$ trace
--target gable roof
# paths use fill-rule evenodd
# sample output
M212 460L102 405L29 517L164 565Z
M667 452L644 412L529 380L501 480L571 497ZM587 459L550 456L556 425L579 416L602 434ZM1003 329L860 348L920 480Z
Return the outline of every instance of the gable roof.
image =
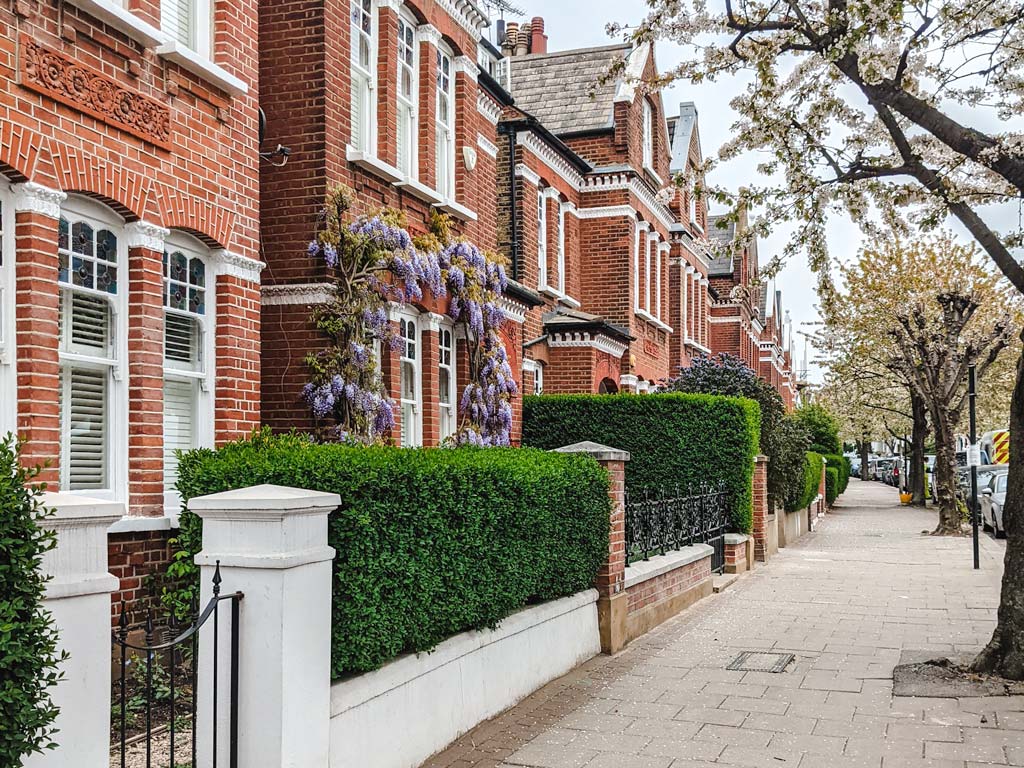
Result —
M512 92L518 106L535 117L555 135L612 128L615 102L619 84L615 80L601 84L599 78L606 74L615 59L630 55L631 45L620 44L609 46L510 57Z

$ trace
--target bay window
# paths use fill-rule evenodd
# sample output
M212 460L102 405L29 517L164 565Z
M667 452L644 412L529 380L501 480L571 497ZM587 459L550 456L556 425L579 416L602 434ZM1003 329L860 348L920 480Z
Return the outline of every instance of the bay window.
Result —
M205 382L207 367L207 354L208 290L210 285L203 247L186 236L175 233L167 241L163 262L164 342L164 410L163 437L165 494L172 496L177 478L178 458L175 451L187 451L212 441L202 439L202 433L209 432L210 414L206 413Z
M375 153L375 118L376 106L374 96L377 60L376 10L374 0L351 0L351 48L352 70L351 121L351 145L353 149L370 154Z
M398 29L398 105L397 152L398 168L408 177L415 177L418 139L417 122L417 108L418 86L417 82L418 62L418 45L416 37L416 21L405 9L399 14Z
M415 447L422 444L422 436L420 423L421 413L421 377L418 324L415 318L402 316L399 321L399 335L402 343L399 362L400 370L399 382L401 417L401 446L406 447Z
M444 440L455 433L457 424L455 351L453 327L442 325L438 330L439 394L440 422L440 441Z
M120 381L122 361L126 353L122 305L124 293L119 278L124 276L126 251L123 235L123 223L109 210L91 202L75 199L67 202L62 210L58 226L58 276L60 291L59 315L60 487L66 491L113 491L122 481L122 467L113 465L114 445L121 447L120 433L126 406Z
M455 184L454 82L453 57L451 52L442 45L437 50L436 121L436 155L437 191L448 200L454 200Z

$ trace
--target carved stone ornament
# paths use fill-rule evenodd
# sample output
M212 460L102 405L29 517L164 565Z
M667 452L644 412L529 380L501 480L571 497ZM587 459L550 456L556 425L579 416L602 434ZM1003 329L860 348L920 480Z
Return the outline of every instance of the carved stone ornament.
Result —
M168 106L123 86L111 78L78 62L62 53L44 46L23 33L20 39L20 85L44 95L164 149L171 150L171 118Z

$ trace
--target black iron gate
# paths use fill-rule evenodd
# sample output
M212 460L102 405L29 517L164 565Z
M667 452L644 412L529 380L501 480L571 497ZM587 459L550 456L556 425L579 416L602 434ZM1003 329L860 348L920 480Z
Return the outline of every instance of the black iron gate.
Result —
M713 573L723 573L725 569L725 536L730 526L730 495L723 485L702 485L685 491L679 488L648 490L626 494L625 515L627 562L649 559L653 555L663 555L670 551L694 544L709 544L713 550L711 566Z
M212 581L214 594L201 612L196 609L191 612L192 623L185 626L170 617L164 629L157 631L151 607L141 624L131 625L122 600L118 628L111 637L120 657L120 674L116 681L116 693L113 710L116 730L113 743L119 749L120 768L125 768L129 749L144 753L145 768L180 768L187 765L197 767L196 735L198 694L201 685L208 685L212 698L212 754L203 762L217 768L219 738L229 739L229 768L238 768L237 711L238 698L239 612L242 592L220 595L222 580L218 561ZM220 604L230 600L231 619L228 705L230 709L229 733L218 734L217 718L223 694L220 684ZM212 620L212 681L199 680L199 630ZM142 644L130 642L129 635L140 629L145 632ZM160 634L172 638L159 643Z

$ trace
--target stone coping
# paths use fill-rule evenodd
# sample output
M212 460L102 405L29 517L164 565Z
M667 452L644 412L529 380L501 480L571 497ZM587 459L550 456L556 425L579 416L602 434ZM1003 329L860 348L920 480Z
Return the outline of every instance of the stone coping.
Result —
M725 541L726 545L737 545L742 544L749 540L751 537L745 534L733 533L725 534Z
M705 558L710 558L714 551L710 545L704 544L696 544L661 555L655 556L646 561L638 561L626 567L625 572L625 588L627 589L668 572L691 564Z

